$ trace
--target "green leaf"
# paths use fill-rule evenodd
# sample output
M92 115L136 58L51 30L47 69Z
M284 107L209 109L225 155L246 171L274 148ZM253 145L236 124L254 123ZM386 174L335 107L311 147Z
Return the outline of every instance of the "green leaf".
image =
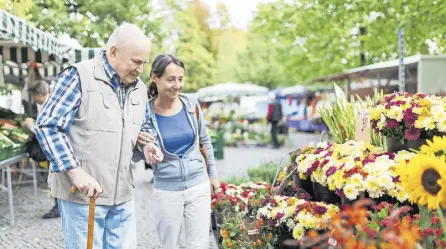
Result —
M423 206L419 206L420 220L420 226L423 230L427 228L431 227L432 224L431 217L428 207L425 205Z
M376 230L379 229L379 224L378 226L377 222L373 221L375 222L371 222L369 225L369 228Z
M384 218L388 217L388 210L386 209L382 209L379 213L379 218L382 219L386 219Z

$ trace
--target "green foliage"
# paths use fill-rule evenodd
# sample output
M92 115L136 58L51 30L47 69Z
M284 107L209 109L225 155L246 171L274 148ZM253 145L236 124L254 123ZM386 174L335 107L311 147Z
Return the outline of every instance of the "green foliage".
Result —
M248 36L254 34L266 39L268 48L266 52L279 56L276 60L283 69L275 74L277 78L283 77L294 84L310 81L318 77L341 72L361 65L384 61L398 57L398 49L397 30L402 25L405 29L405 55L436 53L444 53L446 49L446 42L444 35L446 28L444 22L446 15L446 1L421 1L417 0L391 1L366 0L362 1L336 1L332 0L322 1L309 0L297 1L278 0L274 2L260 5L259 10L250 27ZM265 52L256 43L248 43L247 51L252 54L260 54ZM255 65L254 71L248 70L255 75L263 75L263 65L270 62L265 60L262 65L257 61L252 61ZM429 44L436 44L436 51L429 51ZM247 59L240 62L246 65Z
M163 34L161 27L161 18L158 18L154 15L151 1L136 1L116 0L112 1L102 0L83 0L73 1L51 0L43 0L39 1L35 1L31 9L31 21L37 24L38 28L48 31L53 32L57 35L65 33L78 40L83 47L104 47L109 36L116 26L124 22L129 22L137 25L153 40L155 44L161 41Z
M249 182L249 179L248 179L244 177L231 176L222 181L225 182L227 182L229 184L237 185L237 186L243 183Z
M170 36L179 38L173 41L174 45L173 51L186 65L184 92L193 92L212 83L212 78L214 73L215 67L214 49L211 42L212 33L206 21L209 15L208 9L198 1L198 2L189 3L184 7L173 3L170 7L176 9L175 18L174 22L170 26Z
M274 180L274 178L279 168L283 168L284 166L271 162L266 162L261 164L257 167L248 169L248 175L251 181L254 182L263 182L267 183L272 184Z
M33 4L33 0L3 0L1 1L0 2L0 9L7 11L7 12L26 20L29 20L31 17L30 10Z

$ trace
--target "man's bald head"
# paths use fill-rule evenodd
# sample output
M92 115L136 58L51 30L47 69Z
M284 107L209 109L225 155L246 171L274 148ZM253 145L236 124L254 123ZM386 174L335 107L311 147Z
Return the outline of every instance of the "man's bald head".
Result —
M128 23L124 23L115 29L109 38L106 46L107 52L109 51L112 46L115 46L123 48L127 47L131 43L135 43L139 44L143 46L150 46L151 44L150 39L140 30L138 26Z
M125 23L115 29L107 42L106 51L108 61L119 76L122 83L127 84L133 83L143 71L145 63L148 61L151 45L150 39L134 24Z

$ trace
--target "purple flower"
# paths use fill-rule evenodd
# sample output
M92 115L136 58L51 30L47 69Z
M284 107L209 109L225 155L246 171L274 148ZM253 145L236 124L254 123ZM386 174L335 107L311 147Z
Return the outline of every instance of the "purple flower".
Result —
M267 222L270 227L271 227L275 226L276 222L273 220L268 220L268 222Z
M405 133L405 137L409 140L416 140L420 137L420 133L421 133L420 129L419 129L412 127L408 129L406 129Z
M398 126L398 122L396 120L392 119L388 119L386 122L386 126L389 128L396 128Z
M413 108L409 108L405 110L404 109L403 115L403 119L409 127L414 125L416 120L417 120L417 116L414 112L413 114Z
M280 220L283 216L284 218L284 214L280 212L279 211L276 215L275 219Z
M316 213L320 215L324 215L326 213L327 209L326 207L317 205L314 207L315 214Z
M387 155L389 158L389 159L393 160L395 157L395 153L389 152L385 152L387 153L383 153L383 155Z
M305 174L306 177L309 177L312 173L313 172L318 168L320 162L318 160L316 161L312 164L312 165L307 171Z
M328 177L334 174L337 170L337 168L333 166L331 167L327 170L326 175Z
M395 176L397 177L392 177L392 182L400 182L400 178L399 180L400 176Z

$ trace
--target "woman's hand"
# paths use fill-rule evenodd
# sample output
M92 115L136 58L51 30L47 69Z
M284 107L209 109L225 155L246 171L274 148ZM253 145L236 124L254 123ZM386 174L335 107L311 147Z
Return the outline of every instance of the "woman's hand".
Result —
M153 168L154 166L162 161L163 161L163 154L160 148L158 148L152 141L151 143L145 144L143 148L143 152L147 163L148 162Z
M145 145L149 143L154 143L156 140L156 136L153 135L153 134L145 132L140 132L138 136L138 140L137 141L138 145L138 149L140 145Z
M213 194L217 192L220 188L220 183L218 179L216 178L210 178L211 188L211 194Z

